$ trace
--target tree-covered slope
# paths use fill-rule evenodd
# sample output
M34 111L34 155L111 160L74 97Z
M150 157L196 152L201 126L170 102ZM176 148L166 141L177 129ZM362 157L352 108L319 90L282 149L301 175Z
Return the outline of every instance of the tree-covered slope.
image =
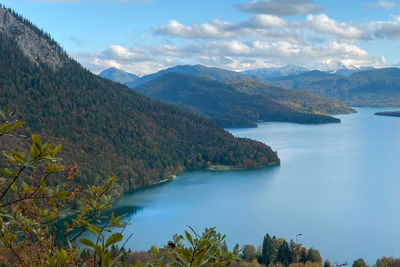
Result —
M118 175L119 188L116 194L134 187L147 185L168 178L188 168L204 168L210 165L227 165L239 167L253 167L278 164L279 160L276 153L264 144L247 139L235 138L208 119L144 97L123 85L99 77L82 68L79 64L72 60L57 46L61 63L54 68L40 59L34 61L24 53L14 38L13 32L5 30L0 32L0 108L12 108L18 118L26 120L26 125L34 132L64 144L64 156L80 166L78 181L82 184L97 184L109 175ZM17 17L11 11L0 9L8 18L13 17L13 28L21 29L22 34L31 28L44 43L52 41L48 38L42 38L43 33L29 23ZM0 20L8 20L3 15Z
M176 73L194 75L206 77L220 81L245 80L257 79L254 77L250 76L240 73L223 69L212 67L208 67L200 65L179 65L174 67L159 71L159 72L143 76L141 78L131 82L126 83L127 87L133 88L140 85L150 81L163 75L167 73L175 72Z
M168 73L147 83L133 89L146 96L165 101L190 110L204 114L212 118L219 124L225 127L241 127L256 126L256 121L278 121L304 123L310 124L315 123L340 122L340 120L329 116L304 113L297 111L289 106L279 102L268 96L260 94L253 94L246 92L241 92L231 85L223 83L204 77L174 73Z
M297 111L306 113L319 114L347 114L355 111L345 105L335 101L325 99L317 95L301 90L294 90L284 89L267 84L255 81L232 81L234 82L229 82L237 91L253 95L261 95L265 97L268 97Z
M396 68L386 68L382 69L378 69L362 71L353 74L347 77L339 75L324 74L316 71L302 74L278 78L270 80L269 83L287 88L305 90L327 98L339 101L351 106L400 106L400 69Z
M387 111L385 112L376 112L375 115L381 116L385 116L400 117L400 111Z

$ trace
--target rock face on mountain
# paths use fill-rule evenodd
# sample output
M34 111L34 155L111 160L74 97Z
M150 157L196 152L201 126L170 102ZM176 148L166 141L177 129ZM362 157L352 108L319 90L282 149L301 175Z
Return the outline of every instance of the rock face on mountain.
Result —
M68 57L57 44L30 23L8 10L0 7L0 20L3 26L0 35L0 109L9 108L14 111L17 118L25 121L29 131L40 135L45 140L63 144L62 158L70 159L66 164L78 164L80 169L77 181L85 188L86 184L97 185L112 175L118 176L117 187L112 193L116 195L133 188L149 185L170 178L186 169L208 168L213 165L221 165L244 168L266 166L279 164L279 157L266 144L243 138L236 138L206 118L142 96L125 86L102 78L84 69L76 62Z
M66 54L57 43L52 40L50 36L43 33L42 31L35 27L28 21L19 16L10 10L5 9L4 7L0 7L0 32L15 40L22 52L33 62L37 64L44 63L55 69L60 68L66 60L67 56Z

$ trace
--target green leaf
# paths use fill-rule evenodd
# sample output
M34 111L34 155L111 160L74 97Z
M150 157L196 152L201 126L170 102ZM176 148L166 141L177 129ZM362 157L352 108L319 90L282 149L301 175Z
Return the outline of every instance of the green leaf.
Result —
M49 267L55 267L55 261L54 257L46 256L46 259L47 257Z
M26 185L28 186L25 186L23 187L24 191L24 193L28 194L32 192L32 191L30 187L31 186Z
M2 168L4 169L0 169L0 172L9 178L13 178L14 177L13 173L8 170L7 168Z
M5 158L12 162L14 162L15 161L12 154L8 152L4 151L3 154L4 157L7 157Z
M90 247L95 248L95 244L91 241L88 239L82 238L84 239L80 239L80 243L81 243L86 246Z
M24 124L26 123L23 121L18 121L14 123L10 128L10 130L14 130L20 127Z
M9 132L9 128L7 123L3 123L0 127L0 130L2 134L5 134Z
M108 267L110 266L111 260L111 256L109 251L108 251L103 255L102 260L102 262L103 266Z
M25 161L24 157L18 152L13 150L13 158L17 161L21 163L24 163Z
M189 232L188 233L185 229L185 234L187 239L190 243L193 247L193 241L192 237Z
M63 223L67 229L68 227L69 229L70 225L68 222L64 221Z
M32 139L33 143L37 145L40 151L41 149L42 151L42 142L39 136L38 136L34 134L32 134Z
M99 245L95 245L94 247L95 251L99 258L102 258L103 252L102 247Z
M41 181L38 183L40 183L40 187L38 188L40 188L40 192L42 193L46 193L45 192L47 188L46 184L43 180L39 180Z
M108 238L105 245L106 248L114 244L119 242L123 239L123 235L120 233L115 233L108 237Z
M108 183L112 183L116 180L116 176L113 176L109 178Z
M52 154L55 155L56 154L61 150L62 146L60 145L58 145L53 149Z
M67 253L64 249L61 249L61 254L62 252L63 257L65 260L66 262L68 258Z
M38 158L41 152L37 144L33 143L31 146L30 150L32 158L34 159Z
M59 250L61 251L57 250L56 253L57 261L60 263L65 263L67 261L68 257L66 251L63 249Z
M100 228L92 224L89 224L87 228L88 230L97 236L97 235L101 234L101 232Z
M58 200L65 200L67 198L68 194L69 193L65 191L61 191L56 193L53 195L53 199L54 198Z
M12 183L10 188L14 191L16 191L17 187L15 182Z

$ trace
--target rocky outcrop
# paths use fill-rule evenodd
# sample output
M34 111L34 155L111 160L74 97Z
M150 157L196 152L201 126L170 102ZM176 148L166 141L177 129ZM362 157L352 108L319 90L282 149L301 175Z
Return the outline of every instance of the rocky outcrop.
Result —
M22 18L20 18L4 7L0 6L0 32L15 40L19 47L30 60L38 64L40 63L44 63L50 66L51 68L56 69L60 68L64 63L67 56L65 52L48 36L42 34L38 34L38 29Z

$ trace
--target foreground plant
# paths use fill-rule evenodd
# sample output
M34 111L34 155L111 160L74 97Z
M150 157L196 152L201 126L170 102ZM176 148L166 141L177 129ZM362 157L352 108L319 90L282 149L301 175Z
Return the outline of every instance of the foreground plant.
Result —
M176 266L187 267L210 266L229 266L232 262L240 259L240 252L238 244L235 246L232 252L227 250L225 242L225 235L222 235L215 230L215 227L211 228L206 228L202 234L197 233L193 228L189 227L190 231L185 231L185 235L173 235L173 241L169 241L167 247L158 250L154 245L150 250L154 258L148 265L153 266Z
M44 143L39 136L32 134L30 147L23 151L15 149L3 151L5 162L1 162L0 177L0 261L7 266L65 266L89 264L93 266L110 266L113 262L108 248L123 239L122 233L115 233L105 238L116 228L124 227L126 223L122 222L122 217L115 217L113 213L107 221L103 212L111 206L108 194L116 178L112 176L103 186L90 186L85 190L81 190L79 184L73 181L78 172L78 166L63 166L57 156L62 147L53 143ZM8 149L9 143L17 144L22 137L14 132L25 123L17 120L10 120L12 113L5 114L0 112L1 119L0 126L0 135L4 148ZM77 244L78 239L87 231L91 232L94 236L93 241L82 239L82 243L90 248L88 252L89 258L84 261L80 255L81 251ZM72 210L73 205L82 207Z

